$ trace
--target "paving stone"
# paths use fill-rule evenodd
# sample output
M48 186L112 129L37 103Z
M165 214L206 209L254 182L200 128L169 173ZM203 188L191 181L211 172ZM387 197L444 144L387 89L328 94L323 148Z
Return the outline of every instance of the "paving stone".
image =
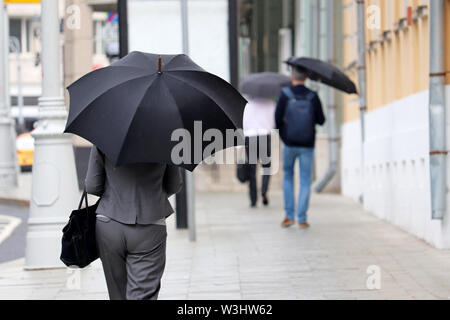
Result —
M196 200L197 242L189 242L187 230L176 230L173 215L168 221L167 261L159 299L214 299L218 300L237 299L337 299L341 300L368 299L449 299L450 293L450 252L438 250L395 227L363 211L360 206L352 201L336 195L313 195L309 217L311 225L310 230L299 230L296 226L283 230L279 225L283 217L282 204L282 195L278 193L271 194L271 207L249 210L247 196L243 193L199 193ZM0 265L0 299L107 299L106 286L100 262L80 272L80 289L72 290L68 281L71 274L65 269L37 271L24 271L23 259ZM380 268L381 290L367 290L367 268L374 265Z

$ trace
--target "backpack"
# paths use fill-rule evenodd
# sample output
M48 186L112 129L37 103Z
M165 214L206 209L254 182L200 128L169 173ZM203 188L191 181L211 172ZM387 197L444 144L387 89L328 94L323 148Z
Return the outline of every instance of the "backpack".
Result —
M315 96L315 92L310 92L305 96L300 98L296 97L289 87L282 90L289 100L288 101L284 117L284 136L289 142L301 145L307 145L314 141L315 131L315 121L313 100Z

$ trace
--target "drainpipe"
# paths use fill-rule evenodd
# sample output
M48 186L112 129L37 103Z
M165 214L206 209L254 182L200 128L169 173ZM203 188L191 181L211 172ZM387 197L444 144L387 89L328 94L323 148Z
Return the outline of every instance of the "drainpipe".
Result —
M330 87L327 90L327 96L328 110L327 114L328 130L329 163L329 168L323 177L315 184L314 189L318 193L322 192L325 187L329 183L336 173L338 168L338 143L337 120L337 115L336 117L337 109L335 95L335 90ZM334 2L327 3L327 41L328 61L331 65L335 63L335 34L334 17L335 11Z
M320 59L320 50L321 44L320 31L321 21L320 23L321 13L321 0L310 0L309 4L311 12L309 20L310 26L310 40L308 44L310 48L311 57L318 59ZM318 82L312 81L310 85L311 89L317 92L318 95L320 95L320 86ZM312 181L315 181L317 176L316 171L316 160L314 160L312 171Z
M358 73L359 90L360 112L361 134L361 166L360 173L361 189L360 202L363 203L364 199L364 174L365 162L364 156L365 134L365 114L367 109L366 92L366 51L365 46L366 42L365 35L365 5L364 0L356 0L357 12L357 31L358 53L357 65Z
M312 14L311 25L311 43L310 41L311 49L311 56L315 58L320 59L320 8L321 10L320 0L313 0L311 3Z
M432 219L442 219L446 210L446 163L447 159L446 138L445 81L445 67L444 46L445 42L444 33L444 16L445 10L444 0L434 0L430 2L430 14L429 18L430 24L430 66L429 111L430 156L431 199L432 213Z

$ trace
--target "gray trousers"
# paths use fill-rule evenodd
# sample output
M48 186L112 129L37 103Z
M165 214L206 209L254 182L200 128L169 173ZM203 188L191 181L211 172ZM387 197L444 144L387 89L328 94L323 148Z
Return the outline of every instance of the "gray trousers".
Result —
M96 236L99 253L102 263L108 289L109 296L111 300L156 300L160 289L160 281L164 271L166 255L166 242L167 234L165 225L131 225L123 224L106 217L97 217L96 230Z

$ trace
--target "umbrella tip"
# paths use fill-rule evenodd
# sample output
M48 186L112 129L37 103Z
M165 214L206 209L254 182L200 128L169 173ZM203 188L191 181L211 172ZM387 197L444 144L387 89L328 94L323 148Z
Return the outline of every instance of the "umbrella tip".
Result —
M159 55L158 60L158 74L161 74L162 73L161 68L162 68L162 64L161 55Z

